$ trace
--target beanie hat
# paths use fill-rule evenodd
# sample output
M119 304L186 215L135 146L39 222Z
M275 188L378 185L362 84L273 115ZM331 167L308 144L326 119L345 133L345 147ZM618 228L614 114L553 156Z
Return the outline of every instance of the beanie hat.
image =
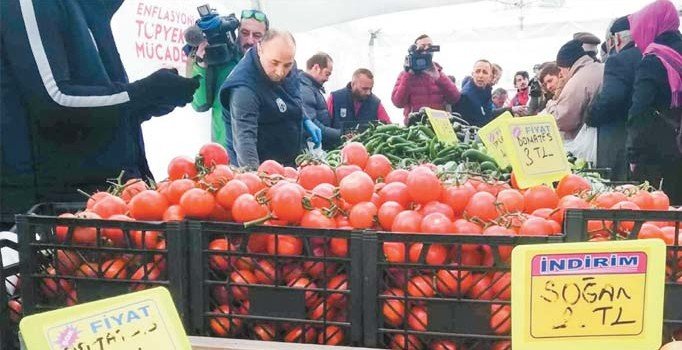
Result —
M624 16L615 20L610 29L610 33L613 34L623 31L629 30L630 28L630 22L629 24L628 16Z
M572 67L575 62L583 56L587 54L582 46L582 42L575 39L568 42L562 46L557 54L556 62L559 67L568 68Z

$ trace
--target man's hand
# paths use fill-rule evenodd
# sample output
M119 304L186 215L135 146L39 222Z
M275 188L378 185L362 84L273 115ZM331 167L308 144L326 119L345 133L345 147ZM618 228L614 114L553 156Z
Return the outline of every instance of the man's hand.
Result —
M528 112L526 106L514 106L510 109L512 109L512 113L516 116L526 116Z
M631 172L631 173L635 173L635 172L637 169L637 164L633 163L631 163L629 164L629 168Z
M316 147L319 147L321 145L322 137L321 129L311 120L309 119L305 119L304 122L304 126L310 137L315 144Z

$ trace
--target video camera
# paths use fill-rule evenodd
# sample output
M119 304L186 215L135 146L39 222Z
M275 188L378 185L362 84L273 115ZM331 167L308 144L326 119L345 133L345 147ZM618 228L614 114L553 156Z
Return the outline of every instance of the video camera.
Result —
M440 45L433 45L426 47L428 48L420 49L415 45L411 45L408 50L408 54L405 59L405 67L406 71L411 70L416 73L421 72L430 68L433 64L433 53L440 51Z
M197 47L205 40L208 42L203 59L207 66L224 64L230 61L234 55L238 54L238 47L236 43L237 38L235 32L241 24L235 15L221 16L207 4L196 7L200 16L195 25L187 29L185 33L186 51Z

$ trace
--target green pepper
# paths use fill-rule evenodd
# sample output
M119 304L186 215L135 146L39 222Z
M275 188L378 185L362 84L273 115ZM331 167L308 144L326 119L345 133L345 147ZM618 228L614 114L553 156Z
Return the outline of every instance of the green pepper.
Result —
M476 149L469 149L462 154L462 158L463 158L480 163L487 161L491 162L496 164L495 160L491 157Z

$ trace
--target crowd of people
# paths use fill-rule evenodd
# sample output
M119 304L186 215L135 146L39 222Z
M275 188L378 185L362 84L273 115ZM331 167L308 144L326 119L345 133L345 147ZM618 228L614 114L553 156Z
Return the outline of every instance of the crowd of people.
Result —
M2 50L2 158L1 177L3 227L13 221L13 215L40 201L74 201L77 187L89 193L122 170L126 177L153 178L146 161L141 123L155 116L161 116L190 102L197 111L212 109L212 138L227 147L233 165L253 168L268 158L292 166L297 155L310 144L328 150L338 146L346 132L359 129L371 122L391 123L380 98L373 94L374 73L360 66L349 78L349 83L325 96L325 84L333 73L334 58L323 52L315 53L300 70L296 63L296 40L290 32L271 28L267 15L259 10L242 10L236 34L236 53L210 74L204 56L208 45L204 41L189 53L191 78L180 77L174 69L163 69L135 82L129 82L113 40L110 19L124 0L100 1L2 1L2 12L16 20L2 22L2 43L11 50ZM398 76L389 101L404 111L404 118L425 106L457 113L472 125L483 126L506 111L517 117L546 113L554 116L566 143L577 143L585 129L597 128L597 165L613 169L612 179L646 181L657 187L660 182L674 203L682 203L682 160L679 107L682 102L682 41L677 10L669 0L658 0L635 13L616 19L609 28L604 42L590 33L578 33L560 48L553 60L535 66L532 75L525 71L516 72L513 78L514 94L498 86L503 68L485 58L474 62L470 76L462 77L460 86L432 56L439 50L428 35L420 35L410 45L410 54Z

